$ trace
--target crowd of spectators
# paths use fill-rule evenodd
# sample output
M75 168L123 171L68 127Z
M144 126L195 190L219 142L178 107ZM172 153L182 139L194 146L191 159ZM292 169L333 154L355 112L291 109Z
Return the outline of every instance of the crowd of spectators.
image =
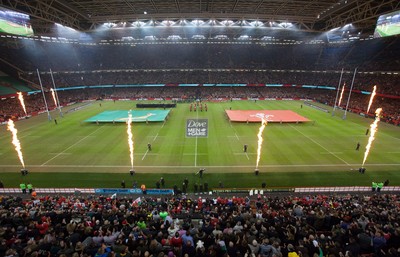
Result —
M108 85L158 84L236 84L240 83L249 84L286 84L303 85L326 86L337 87L340 76L340 72L319 72L281 71L263 71L215 70L210 71L206 70L185 71L167 70L155 70L151 71L144 71L128 72L124 71L106 72L93 72L77 74L75 73L60 73L54 74L55 84L59 87L87 86ZM400 95L400 88L396 85L400 84L400 75L392 74L371 74L357 73L354 82L353 89L371 92L374 85L378 87L378 93L390 95ZM349 71L349 73L345 73L342 78L342 83L346 83L348 89L351 84L353 76L353 71ZM25 73L24 78L39 85L38 76L34 73L29 75ZM50 75L42 75L41 78L44 85L52 86L52 81Z
M331 257L382 256L394 257L400 255L399 194L376 194L360 195L259 195L255 197L240 196L221 197L188 195L159 198L114 197L88 195L52 196L37 196L37 198L27 199L16 196L1 196L0 201L0 256L15 257L59 256L64 257L84 257L88 256L101 257L155 256L182 257L240 257L249 256L262 257L327 256Z
M58 95L61 105L88 100L111 99L147 99L151 98L188 100L201 99L206 101L225 100L236 98L252 99L253 98L288 98L307 99L333 106L336 98L336 91L334 90L291 87L218 87L214 86L192 87L185 87L165 86L163 87L126 87L88 88L72 90L59 91ZM396 125L400 124L400 99L395 99L376 96L370 114L379 106L383 108L383 118L382 120ZM0 101L0 122L7 120L9 118L15 118L24 117L25 114L17 98L7 98ZM42 93L37 93L25 96L25 103L28 115L34 113L46 111ZM356 93L352 93L349 108L352 111L359 113L365 113L371 95ZM45 93L49 110L56 108L51 93ZM344 109L346 106L348 92L344 96L346 101L342 101L341 107Z
M151 44L102 44L98 43L88 44L71 44L56 42L6 38L0 42L0 57L20 69L20 76L33 84L39 85L36 68L46 72L41 77L45 89L52 87L52 79L47 71L53 69L55 83L58 88L82 86L87 87L103 85L110 85L108 89L90 89L63 91L60 95L63 104L76 101L109 97L117 99L126 98L147 98L152 97L189 99L194 98L210 99L226 98L267 97L290 98L295 97L306 98L333 105L335 94L333 90L318 90L296 89L220 87L182 88L169 87L157 88L116 88L115 85L178 84L282 84L338 87L340 70L346 69L341 81L349 88L353 78L354 67L358 67L358 72L355 77L353 89L371 92L373 86L377 85L377 93L392 96L400 96L398 67L399 61L396 54L399 50L398 37L385 38L341 43L331 43L311 44L306 42L281 44L261 41L240 44L212 41L202 41L185 44L170 42L166 44L156 41ZM384 108L384 115L389 122L399 123L399 99L379 96L376 101ZM5 99L0 106L0 121L10 117L20 117L24 115L20 108L14 108L16 104L13 99ZM44 111L44 103L40 95L27 96L27 108L29 113ZM359 112L364 111L368 95L354 93L349 107Z

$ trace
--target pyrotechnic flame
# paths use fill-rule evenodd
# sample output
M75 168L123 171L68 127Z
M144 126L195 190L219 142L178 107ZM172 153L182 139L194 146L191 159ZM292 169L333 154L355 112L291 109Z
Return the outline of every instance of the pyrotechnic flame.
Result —
M131 168L132 167L133 169L133 154L134 150L133 141L133 137L131 129L132 119L132 115L129 111L128 115L127 128L128 139L128 143L130 151Z
M370 126L370 136L367 143L366 150L364 154L364 158L363 160L362 167L363 167L370 151L371 145L375 138L375 134L377 131L378 123L380 120L380 114L382 110L382 108L378 108L375 112L376 116L375 120Z
M376 84L373 88L373 91L370 98L367 110L367 113L369 113L370 108L373 102L373 100L376 94Z
M26 109L23 96L22 92L17 92L18 96L18 98L25 113L26 116L27 114Z
M8 120L7 129L12 132L13 137L12 142L15 147L16 152L17 151L19 159L23 167L24 169L25 167L24 161L23 159L23 155L21 149L21 145L19 140L17 136L17 130L14 125L14 122L10 119Z
M343 97L345 86L345 82L344 85L343 85L339 100L338 104L339 108Z
M261 153L261 149L263 141L263 139L262 134L267 124L267 120L263 117L259 117L261 118L261 125L259 129L259 131L257 135L258 139L257 157L256 165L256 169L258 169L258 167L260 159Z
M50 89L53 99L54 102L56 107L58 106L57 100L56 99L55 92L52 87L51 89L50 87Z

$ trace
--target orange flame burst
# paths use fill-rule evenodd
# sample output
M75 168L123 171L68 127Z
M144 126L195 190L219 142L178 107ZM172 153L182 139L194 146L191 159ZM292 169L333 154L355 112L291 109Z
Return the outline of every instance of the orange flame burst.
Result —
M259 131L257 135L258 139L257 157L256 164L256 169L258 168L261 154L261 149L263 141L263 139L262 135L265 128L267 124L267 120L263 117L259 117L261 118L261 125L259 129Z
M50 87L50 89L53 99L54 102L56 107L58 106L57 100L56 99L55 92L52 87L51 89Z
M128 115L127 128L128 139L128 143L130 151L131 168L132 167L133 169L133 158L134 160L133 154L134 150L133 141L133 137L131 129L132 119L132 115L129 111Z
M15 151L16 150L20 161L23 167L24 169L25 167L24 161L23 159L23 155L21 149L21 145L19 140L17 136L17 132L18 132L16 128L15 127L13 120L9 119L8 121L7 128L12 133L13 137L12 142L15 147Z
M370 136L368 140L368 145L367 143L365 154L364 152L364 157L362 165L363 167L370 151L371 146L373 141L374 141L376 132L377 132L378 123L380 120L380 114L382 110L382 108L379 108L375 111L376 117L374 121L370 126Z
M344 85L343 85L339 100L338 104L339 108L343 97L345 86L345 82Z
M376 84L373 88L373 93L372 91L368 106L367 111L368 114L370 109L370 108L373 102L373 100L376 94Z
M25 113L25 115L27 115L26 108L24 101L23 95L22 92L17 92L18 96L18 98Z

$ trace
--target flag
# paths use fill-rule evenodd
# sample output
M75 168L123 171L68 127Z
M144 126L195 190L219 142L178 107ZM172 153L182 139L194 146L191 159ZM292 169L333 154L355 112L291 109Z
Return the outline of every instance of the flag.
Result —
M136 207L137 206L141 203L141 197L139 197L132 202L132 206Z

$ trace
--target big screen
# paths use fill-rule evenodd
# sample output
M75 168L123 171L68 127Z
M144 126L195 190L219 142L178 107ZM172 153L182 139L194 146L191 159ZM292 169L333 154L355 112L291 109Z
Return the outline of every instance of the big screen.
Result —
M374 37L382 37L391 36L395 35L400 34L400 10L391 13L379 16L375 30L374 35Z
M24 36L32 36L34 33L32 27L30 23L30 19L29 15L8 10L0 7L0 33L5 33Z

